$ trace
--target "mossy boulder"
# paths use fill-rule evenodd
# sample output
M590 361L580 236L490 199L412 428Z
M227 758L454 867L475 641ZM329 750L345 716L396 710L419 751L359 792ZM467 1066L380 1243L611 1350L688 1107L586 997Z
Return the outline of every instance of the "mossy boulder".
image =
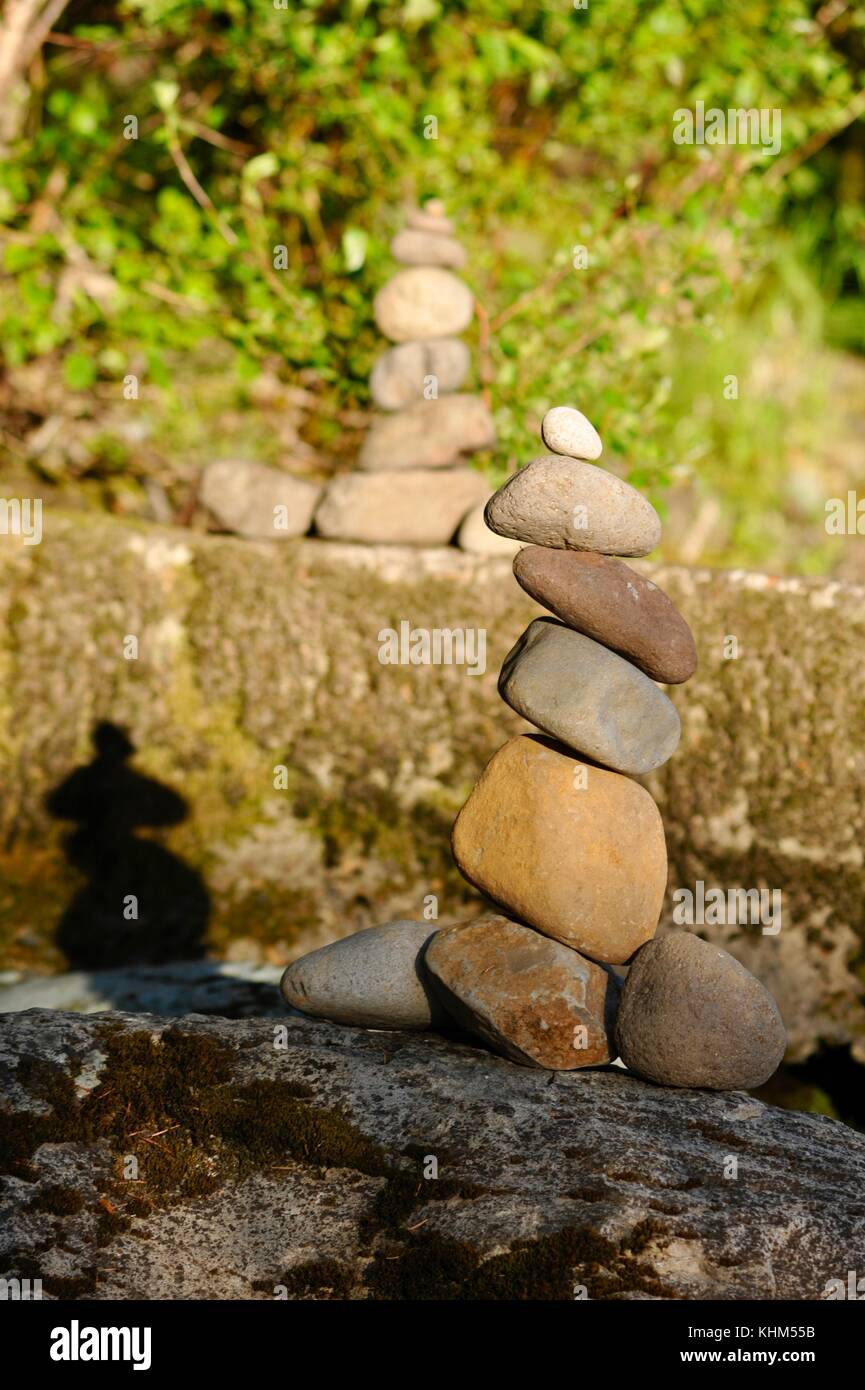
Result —
M0 1278L41 1279L44 1296L105 1299L635 1299L819 1299L851 1269L861 1268L865 1137L834 1120L774 1109L744 1094L664 1090L611 1068L554 1075L520 1067L453 1038L351 1029L290 1016L280 1021L71 1014L33 1010L0 1019L0 1196L5 1214L0 1242Z

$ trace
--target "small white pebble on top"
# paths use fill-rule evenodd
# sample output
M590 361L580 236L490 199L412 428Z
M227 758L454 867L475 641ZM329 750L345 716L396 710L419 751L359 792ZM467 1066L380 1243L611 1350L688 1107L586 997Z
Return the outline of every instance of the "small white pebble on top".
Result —
M557 406L548 411L544 417L541 429L543 442L552 452L584 460L594 460L600 457L603 446L599 435L588 419L580 411L568 406Z

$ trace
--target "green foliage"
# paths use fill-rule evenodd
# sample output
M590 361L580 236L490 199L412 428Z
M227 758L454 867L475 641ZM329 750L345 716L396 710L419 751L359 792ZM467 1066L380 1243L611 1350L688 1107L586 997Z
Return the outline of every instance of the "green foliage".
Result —
M535 418L555 400L585 401L612 455L628 460L634 481L661 495L671 481L673 413L689 406L672 377L678 363L694 378L726 348L726 370L747 378L752 350L744 314L769 312L779 287L778 245L808 283L795 297L812 329L847 347L865 348L865 232L863 123L851 119L865 66L865 4L850 4L827 31L809 0L590 0L585 10L561 0L283 0L125 0L112 20L84 3L69 13L81 49L47 46L44 83L34 92L26 128L0 173L1 308L7 358L13 364L60 350L72 391L122 380L129 359L145 360L147 380L170 392L174 366L219 339L246 380L267 360L322 398L324 421L340 409L368 405L367 376L381 343L370 317L373 294L392 268L387 248L405 200L443 196L470 250L469 280L490 323L489 343L476 339L483 384L489 387L503 444L490 466L500 474L531 456ZM782 145L777 159L756 147L675 145L674 113L701 100L709 107L753 106L782 112ZM57 294L80 258L112 283L112 292L97 292L84 276ZM765 440L780 445L783 426L771 411L758 422ZM703 386L722 410L721 381L707 378Z

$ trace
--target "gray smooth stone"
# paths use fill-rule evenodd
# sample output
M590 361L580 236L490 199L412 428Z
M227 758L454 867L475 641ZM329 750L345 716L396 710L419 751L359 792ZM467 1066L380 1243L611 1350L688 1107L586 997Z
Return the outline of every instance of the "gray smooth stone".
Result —
M431 400L420 400L402 411L374 420L359 453L359 467L367 471L445 467L457 463L462 455L492 447L496 440L495 425L490 412L480 397L467 393L458 393Z
M588 550L619 556L645 556L660 543L661 521L648 500L623 480L590 463L561 455L545 455L520 470L497 491L486 507L486 524L496 532L525 542L559 549Z
M321 487L273 468L244 460L221 460L208 465L202 477L200 500L226 530L254 539L284 539L304 534L309 530L315 508L322 492Z
M467 254L462 244L452 237L445 236L436 231L428 231L412 228L406 228L399 232L391 242L391 254L395 259L407 265L436 266L454 269L460 269L467 263Z
M780 1065L786 1048L786 1033L777 1005L762 983L724 949L704 941L687 930L648 942L637 952L624 985L616 1029L619 1052L628 1068L642 1077L664 1085L719 1090L752 1089L765 1083Z
M470 353L466 344L455 337L407 342L389 349L377 361L370 376L370 387L373 400L379 408L390 411L400 410L424 399L424 392L434 380L439 396L458 390L465 381L470 365Z
M448 1018L421 970L420 959L428 941L437 929L424 922L401 920L357 932L300 958L285 969L280 985L286 1003L308 1015L351 1026L371 1028L426 1029Z
M680 717L671 701L643 672L602 645L549 617L533 620L504 660L499 680L499 694L518 714L572 749L613 770L633 775L644 775L665 763L676 749L681 733Z
M448 543L468 511L486 496L489 486L481 473L468 467L429 469L404 469L369 473L357 472L338 476L329 483L315 517L316 532L325 538L374 544L443 545Z

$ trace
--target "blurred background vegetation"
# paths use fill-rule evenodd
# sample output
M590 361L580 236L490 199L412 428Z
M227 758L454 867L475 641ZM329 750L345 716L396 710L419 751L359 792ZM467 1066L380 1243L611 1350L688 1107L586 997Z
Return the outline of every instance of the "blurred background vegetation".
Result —
M200 468L215 457L240 454L318 478L351 467L369 417L368 372L382 344L372 320L372 296L394 268L387 246L411 202L441 196L470 254L467 276L480 304L473 335L478 388L489 393L502 442L483 462L494 483L538 452L537 422L550 404L577 403L601 429L610 465L647 490L667 515L667 558L865 578L862 546L824 532L824 501L865 483L865 2L793 0L549 0L124 0L6 0L0 23L0 311L4 368L0 392L4 487L36 477L43 498L203 527L195 497ZM674 113L701 100L708 106L780 109L783 142L776 158L756 147L675 145ZM124 378L139 378L139 400L124 399ZM287 247L287 268L274 269L274 247ZM588 265L575 267L575 247L585 247Z

